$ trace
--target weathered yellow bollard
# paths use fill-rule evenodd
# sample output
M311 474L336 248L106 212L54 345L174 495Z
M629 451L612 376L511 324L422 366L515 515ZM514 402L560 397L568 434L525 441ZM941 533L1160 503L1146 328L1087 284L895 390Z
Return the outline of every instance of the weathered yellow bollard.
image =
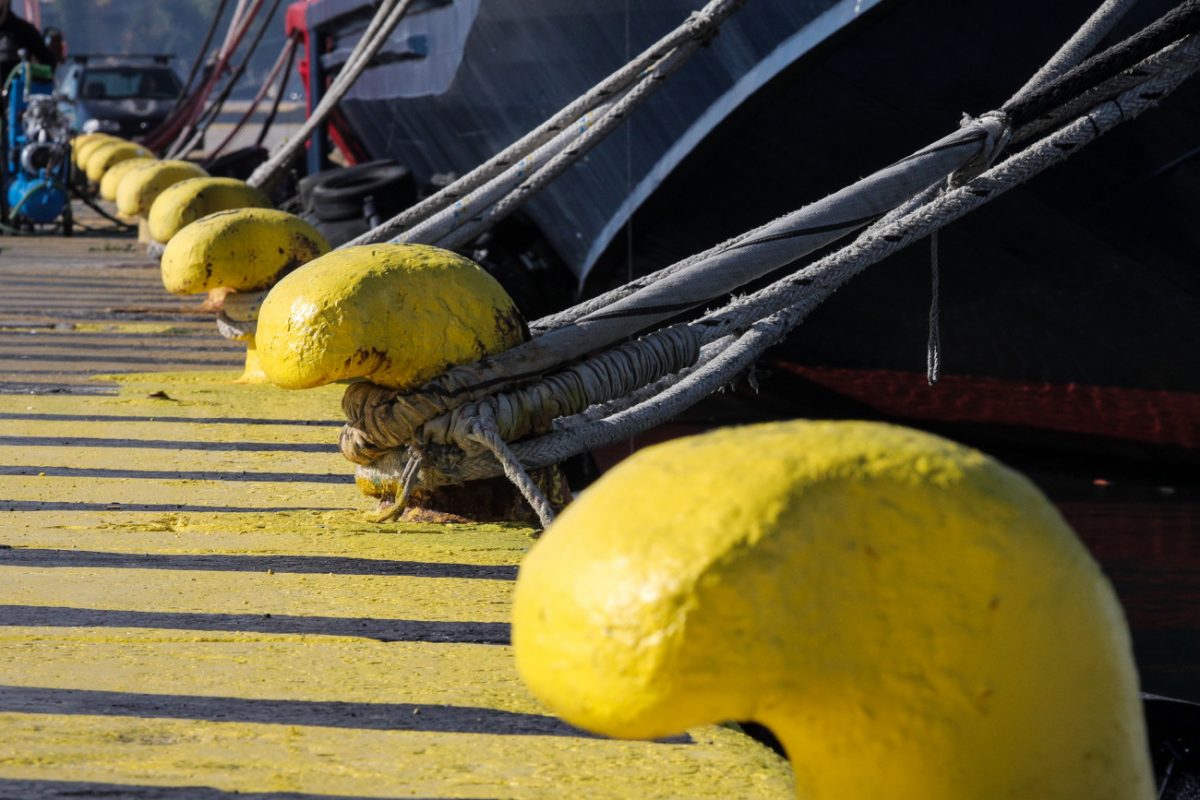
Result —
M271 202L262 191L240 180L220 177L198 177L179 182L164 190L154 201L148 215L149 231L153 240L166 244L179 232L197 220L220 211L251 208L272 208Z
M114 166L124 161L137 158L153 158L153 153L144 147L134 143L115 140L106 142L95 148L89 156L86 163L86 173L89 180L94 183L99 183L107 172Z
M86 166L91 155L100 146L108 142L126 142L128 141L106 134L98 133L85 135L81 137L77 137L73 152L75 167L86 173Z
M161 266L164 287L174 294L196 294L223 287L238 291L253 291L269 288L280 276L330 251L327 241L312 225L296 215L274 209L245 208L216 212L193 222L173 237L164 250Z
M513 629L518 671L537 696L570 723L615 737L657 737L724 720L759 720L780 737L795 768L797 796L807 800L1032 798L1133 800L1153 797L1151 768L1125 617L1108 582L1058 513L1028 480L977 452L919 432L876 424L793 422L720 431L643 450L604 477L563 513L523 563L516 590Z
M410 390L453 367L514 346L527 339L527 328L518 310L503 288L477 264L450 251L423 245L377 244L332 251L289 274L270 291L259 313L256 339L261 366L273 384L299 390L338 381L361 379L388 389ZM403 513L405 519L441 521L536 519L521 495L503 478L415 490L406 506L394 502L403 495L398 475L386 470L375 472L358 469L358 486L363 493L381 500L373 520L384 521ZM555 468L530 473L553 502L561 502L566 493L565 481Z
M284 388L309 388L345 379L364 378L388 388L412 388L449 368L519 344L525 338L525 326L511 299L499 284L475 263L450 251L423 245L378 244L337 250L311 262L280 281L269 294L259 315L258 342L263 366L271 381Z
M147 216L154 201L160 193L172 185L189 178L207 176L206 172L199 166L190 162L179 160L162 160L144 168L133 171L124 176L118 187L116 201L119 212L127 217Z
M101 198L111 201L115 201L120 183L128 173L155 163L157 159L150 157L136 157L119 162L108 169L104 174L99 185L99 193Z

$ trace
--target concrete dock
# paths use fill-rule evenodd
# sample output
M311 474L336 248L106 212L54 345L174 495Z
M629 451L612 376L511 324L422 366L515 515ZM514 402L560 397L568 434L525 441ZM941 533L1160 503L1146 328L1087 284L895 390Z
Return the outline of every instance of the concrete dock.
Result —
M708 727L665 742L622 742L591 737L546 714L518 680L508 643L510 597L519 562L535 538L520 526L373 525L362 518L370 504L354 488L351 467L336 451L340 387L302 392L236 384L241 346L221 340L197 301L169 297L132 238L0 237L0 797L271 798L791 797L791 777L785 761L731 727Z

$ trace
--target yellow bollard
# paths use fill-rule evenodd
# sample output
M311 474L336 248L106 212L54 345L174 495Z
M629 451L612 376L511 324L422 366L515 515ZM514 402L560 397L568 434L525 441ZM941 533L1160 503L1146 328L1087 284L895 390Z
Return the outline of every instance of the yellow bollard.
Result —
M513 635L519 672L540 700L570 723L611 736L644 738L667 736L697 725L728 720L759 720L781 738L795 769L797 796L806 800L1031 798L1136 800L1154 793L1130 640L1122 610L1098 567L1050 503L1023 477L975 451L923 433L878 424L794 422L724 430L643 450L604 477L564 512L524 561L516 588Z
M166 189L153 201L148 216L151 236L157 241L167 243L180 231L195 221L219 211L249 208L272 208L270 201L263 192L242 181L230 178L199 177L181 181Z
M333 251L292 272L272 289L260 311L257 337L262 366L272 382L286 388L307 388L347 379L364 378L380 386L395 388L414 387L449 368L513 346L525 339L525 325L504 289L478 265L462 256L430 246L378 244Z

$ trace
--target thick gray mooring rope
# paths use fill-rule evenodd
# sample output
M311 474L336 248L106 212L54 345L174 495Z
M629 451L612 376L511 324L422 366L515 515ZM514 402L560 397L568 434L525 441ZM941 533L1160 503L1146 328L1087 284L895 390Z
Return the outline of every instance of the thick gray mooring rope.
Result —
M558 146L552 151L547 147L547 158L540 164L532 157L528 166L532 173L525 176L523 164L518 164L496 180L496 198L487 204L479 203L479 212L459 214L459 203L393 240L397 242L420 242L429 237L418 232L438 218L452 217L454 222L448 232L432 243L446 249L455 249L469 242L509 215L597 145L639 105L651 95L672 75L685 65L701 44L697 38L684 43L648 69L632 87L613 101L598 109L594 120L586 124L577 124L553 141ZM470 195L462 201L463 206L473 201Z
M1099 43L1115 26L1135 4L1138 0L1106 0L1060 48L1004 105L1010 105L1027 97L1064 74L1090 55Z
M578 425L566 424L564 429L510 445L509 449L517 464L532 468L552 464L583 451L629 437L666 421L726 384L808 315L815 307L861 270L957 219L1066 158L1107 131L1157 105L1200 66L1200 46L1193 37L1180 48L1177 66L1082 116L1069 125L1022 150L962 186L950 190L900 218L872 226L852 244L820 260L805 269L731 305L739 307L708 315L692 324L705 328L742 325L740 338L705 365L655 396L606 418ZM500 466L486 457L465 459L460 454L445 466L432 459L427 467L430 477L450 472L460 481L499 475Z
M714 355L703 365L686 364L673 375L657 375L653 382L668 388L635 403L607 397L620 410L596 420L562 419L558 431L500 448L488 442L505 428L495 411L504 408L505 395L493 395L474 412L459 414L446 446L423 447L420 482L460 481L495 475L498 466L513 478L546 522L535 485L531 495L522 464L543 466L598 445L624 438L669 418L724 385L853 275L903 246L930 233L1061 160L1107 130L1149 108L1197 69L1195 39L1177 48L1178 64L1102 105L993 168L987 168L1010 136L1006 115L997 112L966 123L964 129L845 190L690 260L607 306L589 310L527 344L482 363L454 369L413 396L400 396L371 388L348 391L344 403L349 419L361 422L363 408L405 408L400 426L384 425L402 441L443 425L435 416L455 417L454 408L522 381L535 381L521 392L554 402L553 393L537 395L537 389L554 381L541 375L559 364L713 299L850 231L870 226L855 242L791 276L688 324ZM1091 58L1085 71L1113 84L1115 73ZM808 246L811 236L819 243L781 263L770 262L793 245ZM1013 96L1031 110L1046 105L1034 90ZM930 197L938 181L957 172L956 187ZM1048 84L1059 96L1078 71ZM346 430L362 438L358 444L380 444L352 423ZM485 445L490 455L472 454L471 442ZM765 256L774 267L744 264ZM578 335L588 325L600 337ZM627 392L645 397L644 385ZM546 341L558 339L559 348L545 347ZM949 152L958 159L934 157ZM714 260L725 269L712 270Z
M698 260L686 259L687 266L618 300L514 348L474 364L453 367L411 394L377 388L348 390L343 405L349 420L370 419L369 405L387 404L391 435L406 438L426 422L460 404L540 376L582 356L615 343L682 312L716 300L752 280L787 265L853 231L867 226L927 187L993 153L1005 136L1002 121L993 115L970 121L966 127L838 192L769 223ZM383 428L372 426L372 436L383 435Z

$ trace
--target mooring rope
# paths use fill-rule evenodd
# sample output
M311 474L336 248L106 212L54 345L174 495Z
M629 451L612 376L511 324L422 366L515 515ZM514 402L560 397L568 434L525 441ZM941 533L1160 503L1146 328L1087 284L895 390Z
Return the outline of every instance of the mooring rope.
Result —
M256 146L262 146L276 119L285 96L288 83L297 54L300 48L300 41L298 36L292 38L293 45L290 50L287 62L281 73L275 97L272 103L271 108L262 124L259 126L259 130L254 142Z
M1200 18L1200 0L1186 0L1177 7L1129 38L1093 56L1036 90L1007 103L1001 110L1008 115L1011 125L1015 128L1026 124L1118 74L1136 66L1154 53L1196 31Z
M478 363L453 367L413 393L392 392L393 424L404 430L416 430L434 416L482 395L533 379L570 361L624 339L662 321L715 300L757 278L779 269L855 230L865 227L920 191L995 150L1005 131L997 118L984 116L962 129L836 193L767 224L721 248L709 251L706 259L687 259L689 265L605 306L540 335L530 341ZM349 420L357 417L348 394L344 406Z
M447 249L455 249L467 243L494 225L543 188L598 144L665 80L685 64L696 46L689 43L668 54L631 88L587 114L545 145L466 197L391 240L402 243L429 243Z
M1200 49L1194 36L1176 48L1173 66L1086 113L1063 128L1039 140L963 184L940 193L926 203L896 218L894 214L872 225L853 242L792 275L688 324L703 342L712 343L737 337L710 360L663 390L612 415L577 424L568 421L558 430L515 443L508 448L517 464L530 468L549 465L588 449L625 438L669 419L730 381L844 283L870 265L942 227L1064 159L1105 132L1155 106L1200 66ZM470 480L497 475L500 468L492 456L474 456L460 449L448 457L444 448L434 447L424 454L419 482L435 485L437 480Z
M710 0L703 8L693 13L681 24L514 143L438 192L343 246L347 247L377 243L393 239L434 214L457 202L506 171L581 120L586 115L624 92L642 78L647 70L690 41L704 42L711 38L726 19L744 5L747 0Z
M595 146L690 58L746 0L712 0L649 48L591 88L517 142L439 192L395 216L360 237L341 245L340 249L392 239L399 242L433 244L448 249L459 247L515 210ZM386 38L391 29L374 25L388 8L402 15L402 8L382 7L359 43L365 50L344 64L345 84L331 86L322 103L335 96L327 108L331 109L357 76L350 63L366 65L372 44L362 45L369 35ZM222 319L218 327L224 337L242 339L253 332L255 317L244 319ZM255 175L274 172L270 164L277 160L278 152L256 170L248 182L255 184ZM302 142L309 135L303 131L291 139ZM260 305L268 290L256 293Z
M287 38L281 52L263 80L260 87L244 112L224 138L208 153L205 163L206 167L216 160L252 117L271 88L282 75L275 104L272 108L277 108L285 88L298 43L296 35ZM269 126L274 115L269 115L263 126L264 131Z
M1059 49L1006 103L1006 106L1025 98L1071 69L1091 54L1102 40L1139 0L1106 0L1076 31Z
M157 152L165 151L185 131L189 129L203 112L207 99L220 81L229 63L265 0L252 0L253 4L240 0L226 32L225 41L219 50L211 71L195 94L180 110L178 115L167 120L145 137L144 145Z
M201 65L209 61L208 51L229 0L218 0L218 4L197 55L193 61L179 96L167 116L167 120L175 115L186 101L192 91L194 82L200 70Z
M244 75L267 30L270 26L282 0L272 0L271 8L261 21L257 32L250 42L241 61L233 71L222 90L190 128L182 133L166 156L169 158L183 158L198 147L209 127L219 116L232 92Z

